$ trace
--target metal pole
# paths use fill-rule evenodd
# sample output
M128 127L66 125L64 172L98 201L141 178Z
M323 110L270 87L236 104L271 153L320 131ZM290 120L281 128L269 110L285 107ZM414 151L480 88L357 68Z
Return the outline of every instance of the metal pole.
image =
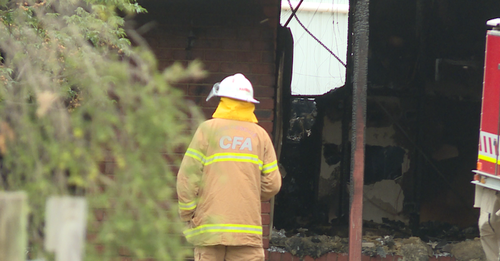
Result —
M369 0L359 0L355 3L353 34L353 94L352 129L351 176L351 195L349 231L349 261L358 261L362 259L361 253L362 247L362 226L363 222L362 218L363 198L364 172L365 148L366 110L367 82L369 34Z

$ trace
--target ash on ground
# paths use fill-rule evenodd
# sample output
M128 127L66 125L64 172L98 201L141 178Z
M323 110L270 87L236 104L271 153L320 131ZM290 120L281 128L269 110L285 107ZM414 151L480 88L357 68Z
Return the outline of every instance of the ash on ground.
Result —
M368 256L379 256L384 257L397 255L403 257L403 261L427 261L433 256L453 256L458 261L487 261L480 243L478 228L467 228L462 230L448 224L437 222L428 222L421 224L420 232L426 232L419 237L411 235L411 232L398 223L375 224L371 222L365 222L363 230L362 254ZM339 231L330 235L321 235L308 229L301 228L288 231L272 229L269 252L288 252L295 256L301 257L310 256L314 258L320 257L330 252L343 253L348 253L348 239L346 231Z
M324 235L305 236L305 233L297 233L296 235L289 237L285 236L285 233L282 229L281 231L273 230L270 242L271 247L269 251L277 249L281 251L284 250L292 254L292 255L301 257L308 256L315 258L319 257L329 252L346 252L348 249L348 240L335 236L332 237Z

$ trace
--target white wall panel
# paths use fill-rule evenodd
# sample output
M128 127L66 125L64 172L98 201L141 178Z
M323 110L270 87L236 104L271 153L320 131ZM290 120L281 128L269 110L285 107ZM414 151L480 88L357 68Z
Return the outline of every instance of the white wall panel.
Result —
M310 35L305 31L294 17L287 26L291 29L294 41L294 59L292 81L292 95L321 95L335 88L343 86L345 82L345 67ZM348 4L348 0L331 0L327 1L315 0L304 0L303 6L306 2L308 7L303 10L299 9L297 15L303 25L346 64L348 19L348 15L345 11L345 5ZM283 7L289 4L287 0L282 1L281 23L283 25L291 14L290 8ZM296 6L297 1L293 1L291 5ZM322 10L334 10L328 12L320 11ZM316 10L313 6L317 6Z

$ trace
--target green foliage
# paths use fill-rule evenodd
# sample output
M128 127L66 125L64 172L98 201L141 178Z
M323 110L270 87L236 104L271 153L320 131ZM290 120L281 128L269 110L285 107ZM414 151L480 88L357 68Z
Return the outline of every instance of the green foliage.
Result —
M86 260L104 260L104 256L115 257L120 249L125 249L134 258L155 258L159 260L181 260L187 253L180 236L183 227L178 219L177 204L173 199L175 180L171 167L178 163L164 159L177 148L185 146L190 137L186 130L194 127L201 118L199 112L183 99L181 92L171 87L169 83L189 79L205 77L200 64L194 61L186 69L177 64L159 73L154 56L145 46L132 47L124 29L124 15L128 17L146 11L133 0L40 1L24 2L0 0L0 50L3 55L0 60L0 153L3 165L0 174L0 190L24 190L28 192L31 212L30 219L30 258L52 258L43 251L43 226L45 201L49 195L83 195L88 199L90 209L88 234L96 234L97 238L87 243ZM104 220L97 219L93 211L105 209ZM102 173L102 166L114 168L111 176ZM96 251L95 244L103 245L104 251ZM132 31L126 31L130 36L139 37Z

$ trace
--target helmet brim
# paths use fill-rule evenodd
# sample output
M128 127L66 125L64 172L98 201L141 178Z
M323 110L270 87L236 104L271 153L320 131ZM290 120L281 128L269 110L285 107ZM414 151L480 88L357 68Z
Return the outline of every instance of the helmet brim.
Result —
M220 83L215 83L212 88L208 96L207 95L206 101L210 100L212 97L217 96L218 92L219 86Z
M253 99L249 99L248 102L255 103L257 104L261 102L257 100L252 98Z

